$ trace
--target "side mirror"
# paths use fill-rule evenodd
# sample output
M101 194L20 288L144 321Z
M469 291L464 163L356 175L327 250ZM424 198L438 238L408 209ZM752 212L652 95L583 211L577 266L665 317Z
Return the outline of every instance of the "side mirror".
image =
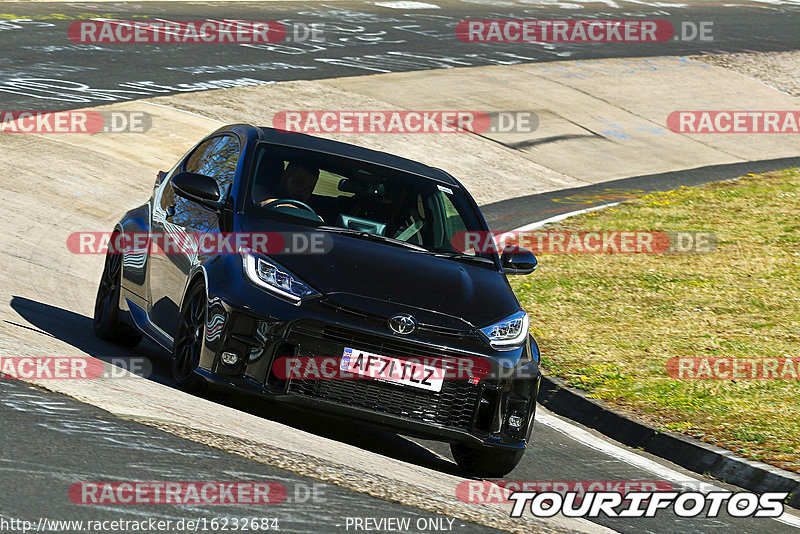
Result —
M177 195L213 208L218 208L220 199L220 193L219 188L215 180L211 177L195 173L187 172L181 172L173 177L171 182L174 190Z
M538 261L532 252L526 249L513 245L509 245L503 251L501 258L501 263L506 274L528 274L534 271L538 266Z

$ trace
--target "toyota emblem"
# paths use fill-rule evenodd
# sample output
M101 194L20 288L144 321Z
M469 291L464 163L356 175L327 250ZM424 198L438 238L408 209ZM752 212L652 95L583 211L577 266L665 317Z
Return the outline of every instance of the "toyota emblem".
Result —
M397 334L404 335L410 334L416 329L417 323L413 316L406 314L393 316L389 319L388 324L390 330Z

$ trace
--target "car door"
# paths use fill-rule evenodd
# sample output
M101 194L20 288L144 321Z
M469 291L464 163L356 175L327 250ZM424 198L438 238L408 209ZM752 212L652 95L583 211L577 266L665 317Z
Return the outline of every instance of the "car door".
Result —
M199 262L196 246L198 234L219 231L219 221L217 212L198 203L175 195L170 176L158 189L154 197L151 226L155 240L160 246L150 257L150 319L170 337L176 328L180 305L188 276L193 266ZM212 177L217 181L222 199L226 199L234 180L241 149L238 138L227 133L209 139L199 144L184 160L178 171L192 172Z

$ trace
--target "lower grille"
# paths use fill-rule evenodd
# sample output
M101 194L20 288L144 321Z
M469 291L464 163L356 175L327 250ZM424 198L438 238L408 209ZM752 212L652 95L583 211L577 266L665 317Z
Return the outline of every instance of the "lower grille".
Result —
M289 386L290 392L326 400L349 406L372 410L421 422L465 430L470 429L478 398L478 387L467 383L457 383L453 380L445 381L440 392L416 391L409 387L388 384L368 379L332 380L292 380Z

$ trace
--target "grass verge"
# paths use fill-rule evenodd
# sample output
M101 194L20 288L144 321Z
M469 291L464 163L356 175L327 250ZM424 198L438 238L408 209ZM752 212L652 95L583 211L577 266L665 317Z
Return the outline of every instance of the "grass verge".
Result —
M546 230L595 231L687 231L714 232L718 247L708 254L542 254L537 272L510 281L531 318L532 331L539 341L545 370L616 408L629 411L657 428L684 433L779 467L800 473L800 379L784 368L786 358L800 358L800 171L793 169L645 196L612 208L571 218ZM706 379L675 379L667 371L668 361L672 358L777 358L784 379Z

